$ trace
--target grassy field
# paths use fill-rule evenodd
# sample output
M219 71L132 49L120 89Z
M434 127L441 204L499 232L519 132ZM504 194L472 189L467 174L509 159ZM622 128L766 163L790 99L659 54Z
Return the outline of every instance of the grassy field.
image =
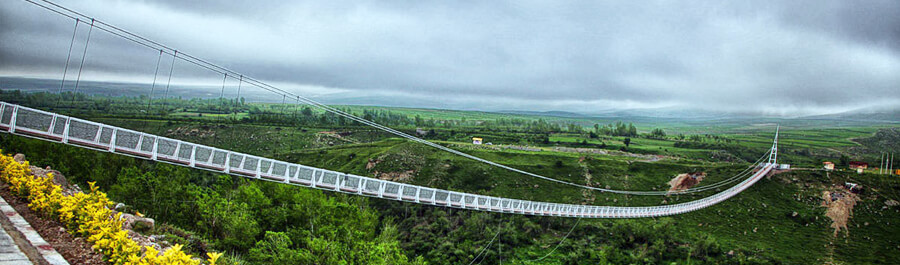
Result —
M416 116L435 121L434 126L404 124L397 128L414 135L416 128L435 131L422 137L475 156L559 180L612 189L656 191L668 190L667 182L679 173L706 172L708 177L699 185L709 185L722 181L746 168L770 148L776 122L782 124L779 141L779 161L807 169L783 172L763 180L746 191L718 205L687 214L664 218L617 220L583 220L559 250L540 262L526 262L549 253L574 223L573 219L515 216L453 210L323 192L314 195L377 209L382 222L397 222L401 243L410 255L423 256L434 264L467 262L490 237L488 225L508 223L504 248L505 261L527 264L646 263L669 260L678 264L706 263L763 264L893 264L900 259L900 228L896 223L900 214L900 206L889 206L888 200L900 200L900 177L818 170L822 161L859 160L875 164L886 140L898 139L896 127L889 124L866 125L850 122L807 121L772 119L756 121L634 121L642 135L629 137L602 135L592 139L588 134L568 131L530 132L522 129L481 126L476 122L515 118L524 120L591 125L611 122L600 118L567 118L460 111L352 106L337 106L350 112L387 111L412 119ZM365 176L382 177L404 175L399 181L437 188L527 200L594 205L644 206L686 202L713 194L719 190L676 196L632 196L589 191L500 169L355 124L334 122L286 124L264 119L268 115L298 115L303 106L253 103L238 113L224 114L181 107L162 116L81 110L80 117L173 138ZM826 216L821 193L841 187L845 181L860 184L865 188L849 222L849 232L833 236L832 221ZM68 153L89 154L100 161L115 156L3 135L2 142L38 158L33 161L49 164ZM652 139L643 133L662 127L669 135ZM459 241L420 249L423 242L438 242L450 237ZM480 136L495 146L471 145L470 137ZM447 225L448 231L424 234L427 226ZM92 174L119 174L116 168L97 168ZM534 147L541 151L508 150L509 145ZM586 153L566 152L567 148L597 149ZM669 253L664 257L646 257L647 253ZM213 181L201 179L193 182L204 186ZM309 121L328 118L314 113ZM459 126L448 125L463 120L470 122ZM442 259L444 251L455 259ZM691 253L696 249L711 253ZM208 176L194 170L195 176ZM91 166L83 160L78 165Z

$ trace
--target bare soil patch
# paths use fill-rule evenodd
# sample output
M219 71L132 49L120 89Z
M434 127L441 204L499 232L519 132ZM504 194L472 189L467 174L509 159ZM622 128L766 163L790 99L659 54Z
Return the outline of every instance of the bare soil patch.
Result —
M844 229L846 236L849 236L848 222L852 216L854 207L859 199L859 198L856 194L843 190L836 191L823 191L823 199L822 206L827 208L826 212L826 216L830 218L833 222L831 226L834 230L834 235L836 238L840 230Z
M681 191L686 190L698 184L708 175L704 172L695 172L693 173L686 173L678 175L668 182L670 186L669 193Z

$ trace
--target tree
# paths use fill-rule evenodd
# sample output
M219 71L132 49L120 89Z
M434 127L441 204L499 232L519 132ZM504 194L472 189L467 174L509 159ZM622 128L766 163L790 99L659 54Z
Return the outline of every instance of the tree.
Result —
M257 242L254 247L249 250L247 257L248 261L257 264L292 264L309 263L313 261L310 257L305 257L299 252L291 248L293 243L289 236L282 232L278 232L266 231L264 239Z
M654 128L651 132L651 137L654 138L665 138L666 136L666 135L665 131L659 128Z
M630 138L625 138L623 142L623 143L627 146L625 147L630 146L631 140Z
M845 166L849 165L850 159L849 157L843 154L841 154L840 159L840 165Z
M616 127L615 134L617 136L623 136L627 135L628 129L624 123L620 121L616 123Z

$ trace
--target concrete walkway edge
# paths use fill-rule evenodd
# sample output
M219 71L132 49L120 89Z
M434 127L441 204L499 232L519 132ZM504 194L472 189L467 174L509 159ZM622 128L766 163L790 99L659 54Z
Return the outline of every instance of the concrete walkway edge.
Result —
M22 234L25 238L37 251L46 262L52 265L68 265L69 263L47 242L40 236L35 229L31 227L29 223L20 215L0 196L0 211L13 225L18 232Z

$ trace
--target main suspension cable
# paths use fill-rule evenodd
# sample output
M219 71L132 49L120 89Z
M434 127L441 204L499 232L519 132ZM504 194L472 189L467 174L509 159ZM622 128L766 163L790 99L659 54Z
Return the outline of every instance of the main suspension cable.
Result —
M53 6L52 7L38 3L33 0L23 0L58 14L74 19L78 22L87 23L78 19L79 16L91 20L91 29L95 28L155 50L159 50L163 53L173 55L173 68L175 59L181 59L190 63L217 73L224 74L225 78L239 76L239 90L243 82L273 93L288 96L300 103L308 104L345 118L379 129L397 136L466 158L521 174L557 183L585 189L619 194L634 195L659 195L692 193L698 191L690 189L678 192L656 191L635 191L608 189L589 186L552 178L508 166L478 157L432 142L408 134L362 118L295 93L289 92L266 83L221 66L174 49L144 37L91 17L47 0L39 0ZM164 98L164 104L166 99L167 95ZM76 80L76 90L78 82ZM167 94L169 84L167 84Z

